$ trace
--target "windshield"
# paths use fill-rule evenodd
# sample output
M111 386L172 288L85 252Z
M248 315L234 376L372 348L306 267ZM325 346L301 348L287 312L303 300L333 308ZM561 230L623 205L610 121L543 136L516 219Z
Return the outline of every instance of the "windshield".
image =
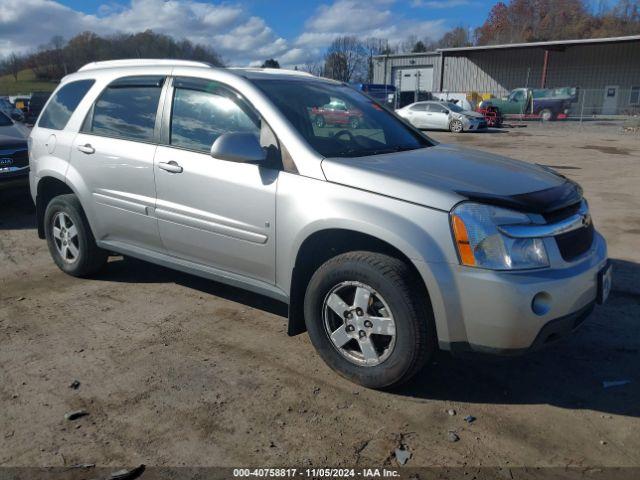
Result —
M7 116L2 112L0 112L0 126L8 126L13 125L13 123L9 117Z
M402 151L428 147L433 145L426 137L408 127L387 110L365 95L347 86L323 81L272 80L258 79L252 81L264 92L295 128L318 153L326 157L353 157Z
M456 104L452 103L446 103L446 107L450 110L456 113L460 113L464 111L465 110Z

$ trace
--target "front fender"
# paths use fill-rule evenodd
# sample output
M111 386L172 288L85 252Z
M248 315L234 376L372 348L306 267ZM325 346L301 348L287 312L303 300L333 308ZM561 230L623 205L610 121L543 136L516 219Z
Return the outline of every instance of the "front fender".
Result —
M292 273L301 247L306 239L315 233L325 230L336 229L352 231L369 235L392 246L409 258L420 273L430 294L437 326L439 318L444 318L444 306L437 283L438 275L433 269L439 265L457 264L458 262L451 235L448 212L426 207L341 185L297 175L284 173L280 175L278 183L276 256L276 284L285 292L291 291Z

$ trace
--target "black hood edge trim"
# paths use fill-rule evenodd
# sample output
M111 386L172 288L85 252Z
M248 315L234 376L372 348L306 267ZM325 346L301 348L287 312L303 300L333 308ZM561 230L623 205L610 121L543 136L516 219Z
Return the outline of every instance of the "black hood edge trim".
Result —
M477 201L482 203L511 209L526 213L545 214L565 208L575 204L581 201L583 197L582 188L576 183L570 180L566 180L562 185L528 193L513 195L499 195L480 192L462 191L455 191L470 200Z

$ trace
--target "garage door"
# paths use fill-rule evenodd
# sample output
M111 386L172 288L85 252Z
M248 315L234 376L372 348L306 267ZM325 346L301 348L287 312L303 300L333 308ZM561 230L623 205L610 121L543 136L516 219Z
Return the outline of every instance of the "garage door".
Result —
M428 67L414 68L398 68L395 72L395 84L396 88L403 92L426 91L432 91L433 83L433 66Z

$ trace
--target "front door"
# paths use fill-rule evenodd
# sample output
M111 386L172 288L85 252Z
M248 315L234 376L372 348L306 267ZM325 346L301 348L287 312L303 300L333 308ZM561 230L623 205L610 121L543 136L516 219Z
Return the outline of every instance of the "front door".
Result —
M604 90L604 96L602 112L603 115L613 115L617 113L618 105L618 100L619 86L606 86Z
M76 173L80 175L91 197L91 202L85 207L94 209L96 224L94 230L97 240L118 242L158 251L162 251L157 223L153 213L156 195L154 178L153 163L156 148L156 120L160 95L165 78L161 76L145 77L124 77L111 83L100 95L93 106L80 132L75 138L71 152L71 164Z
M445 130L449 128L449 111L443 106L439 104L434 103L429 105L428 112L429 116L428 119L430 127L436 129Z
M173 103L164 110L172 118L165 123L167 132L163 136L166 144L158 147L155 158L155 173L157 193L156 211L161 239L169 254L196 263L247 276L273 284L275 280L275 204L279 169L215 159L210 154L211 145L221 134L232 132L252 132L259 136L267 151L277 143L269 128L250 106L224 85L208 80L175 78L167 98Z

